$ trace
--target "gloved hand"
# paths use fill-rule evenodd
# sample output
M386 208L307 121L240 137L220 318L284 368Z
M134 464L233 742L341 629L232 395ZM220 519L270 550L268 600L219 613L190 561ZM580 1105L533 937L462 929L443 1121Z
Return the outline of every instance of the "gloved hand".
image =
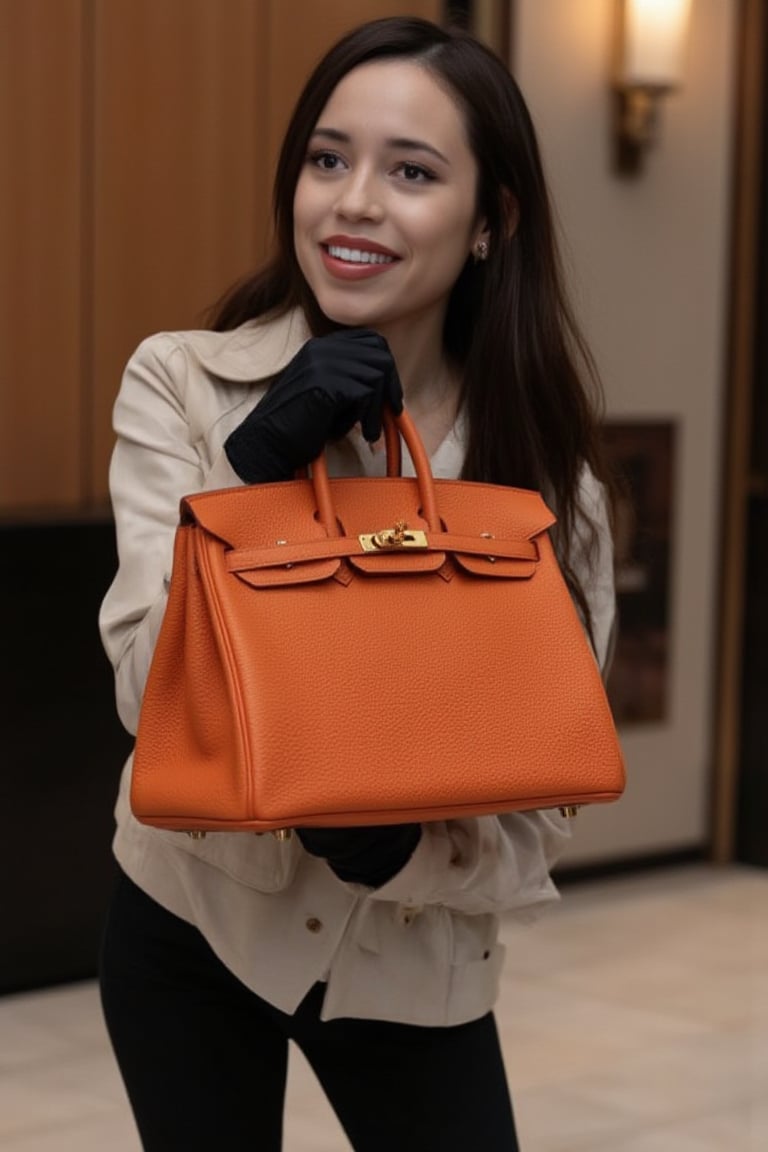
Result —
M387 403L397 415L403 410L402 390L394 361L384 338L371 329L343 329L325 336L310 339L272 384L262 400L225 441L225 452L235 472L247 484L291 478L296 470L308 464L320 454L327 441L340 439L360 420L365 440L373 443L382 433L382 406Z
M368 827L295 829L304 849L312 855L325 858L335 874L343 881L360 883L376 888L387 882L407 863L421 839L421 824L411 823L396 825Z

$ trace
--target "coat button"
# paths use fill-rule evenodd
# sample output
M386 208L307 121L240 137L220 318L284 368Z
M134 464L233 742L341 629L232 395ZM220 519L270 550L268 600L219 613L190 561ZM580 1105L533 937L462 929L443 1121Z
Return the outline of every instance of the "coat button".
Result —
M397 914L398 921L405 926L410 926L422 910L421 906L406 904L398 905Z
M323 926L321 921L313 916L307 919L305 927L312 933L317 933L321 931Z

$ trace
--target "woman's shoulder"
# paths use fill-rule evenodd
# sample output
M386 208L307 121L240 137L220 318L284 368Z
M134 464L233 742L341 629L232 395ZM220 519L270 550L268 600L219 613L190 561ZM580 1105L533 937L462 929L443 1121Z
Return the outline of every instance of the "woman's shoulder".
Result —
M251 382L274 375L287 365L310 334L303 313L294 310L282 315L258 318L227 331L196 329L158 332L144 339L139 345L131 359L134 364L160 364L172 373L174 361L179 359L187 365L217 379L235 382Z

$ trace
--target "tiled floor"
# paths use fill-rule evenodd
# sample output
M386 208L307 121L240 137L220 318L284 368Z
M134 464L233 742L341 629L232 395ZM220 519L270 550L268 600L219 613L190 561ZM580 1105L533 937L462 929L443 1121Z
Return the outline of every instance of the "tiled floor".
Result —
M504 927L508 955L499 1020L524 1152L765 1152L768 1148L768 873L737 868L687 867L565 888L563 903L533 928ZM0 1147L5 1152L140 1152L101 1023L95 987L90 983L0 1000ZM285 1152L345 1152L349 1147L303 1060L296 1055L291 1066Z

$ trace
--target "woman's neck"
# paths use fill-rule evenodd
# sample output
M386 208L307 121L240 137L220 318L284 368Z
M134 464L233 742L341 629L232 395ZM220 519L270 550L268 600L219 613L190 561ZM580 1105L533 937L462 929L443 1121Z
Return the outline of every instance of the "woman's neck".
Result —
M442 340L442 330L409 327L407 331L402 329L379 330L387 340L397 366L406 404L414 416L442 411L447 408L452 409L452 420L455 415L460 382L459 374L446 358Z
M406 406L420 434L428 455L432 456L448 435L456 420L460 387L460 372L447 360L442 341L442 324L437 331L409 325L407 330L378 329L387 340L398 368Z

